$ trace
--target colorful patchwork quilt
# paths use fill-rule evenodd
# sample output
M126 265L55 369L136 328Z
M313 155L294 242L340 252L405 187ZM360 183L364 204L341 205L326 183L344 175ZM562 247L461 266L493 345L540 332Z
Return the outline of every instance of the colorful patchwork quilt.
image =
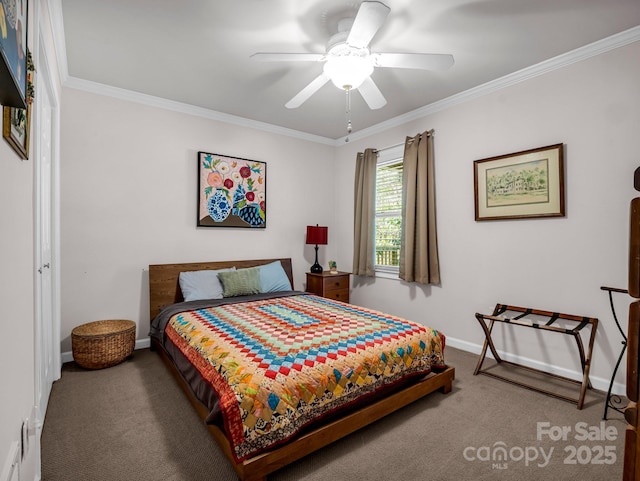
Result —
M290 438L311 422L376 392L407 377L427 374L433 369L445 367L443 353L445 339L442 334L423 325L371 310L311 295L305 294L224 305L181 312L170 317L164 334L193 365L216 392L227 432L237 461L241 461Z

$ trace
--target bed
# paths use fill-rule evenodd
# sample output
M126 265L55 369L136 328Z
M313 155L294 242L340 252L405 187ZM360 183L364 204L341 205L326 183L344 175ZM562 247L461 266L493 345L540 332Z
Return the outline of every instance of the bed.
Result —
M262 481L270 473L371 423L434 391L450 392L455 370L444 363L445 337L436 330L385 314L294 290L291 259L273 259L154 265L149 265L151 344L166 364L242 481ZM189 300L185 302L180 276L210 273L215 270L223 285L225 298L193 299L192 293L185 291ZM278 287L272 292L246 292L246 285L272 268L280 268L287 288ZM381 348L382 338L390 338L394 348ZM317 342L324 337L332 345L329 350ZM239 290L235 281L240 278L244 283ZM351 363L351 357L358 358L360 363ZM223 339L230 344L221 347Z

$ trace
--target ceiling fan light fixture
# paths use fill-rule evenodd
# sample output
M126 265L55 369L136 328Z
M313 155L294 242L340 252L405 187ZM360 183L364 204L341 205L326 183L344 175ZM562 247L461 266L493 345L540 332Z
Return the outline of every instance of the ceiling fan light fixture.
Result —
M338 21L338 32L331 36L326 46L325 54L315 53L256 53L250 57L257 60L278 62L291 61L324 62L324 71L314 79L284 105L290 109L299 107L331 80L335 86L347 92L347 113L350 114L349 100L351 89L358 89L360 95L371 110L380 109L388 103L370 75L376 67L428 70L446 70L454 64L453 56L448 54L414 53L372 53L369 46L371 41L382 27L391 9L379 0L361 0L355 18L343 18Z
M324 66L324 72L338 88L346 90L358 88L366 78L370 76L374 69L373 65L367 57L352 55L347 55L343 56L332 56L328 58Z

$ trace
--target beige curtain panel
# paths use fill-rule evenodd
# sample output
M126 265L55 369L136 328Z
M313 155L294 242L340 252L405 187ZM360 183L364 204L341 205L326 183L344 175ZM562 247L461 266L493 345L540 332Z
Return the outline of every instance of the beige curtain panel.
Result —
M374 261L375 241L374 237L375 221L375 181L377 165L377 153L375 149L370 148L357 154L354 195L354 243L353 266L352 272L354 275L375 276Z
M440 280L436 228L435 193L433 139L433 131L428 131L413 137L406 137L403 165L403 188L402 229L400 255L399 277L408 282L414 282L424 284L439 284Z

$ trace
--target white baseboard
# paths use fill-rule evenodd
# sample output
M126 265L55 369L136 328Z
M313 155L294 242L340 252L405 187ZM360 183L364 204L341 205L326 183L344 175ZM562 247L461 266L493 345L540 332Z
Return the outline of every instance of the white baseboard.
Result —
M150 338L146 338L144 339L138 339L135 343L134 350L149 348L150 346ZM62 352L61 355L61 361L63 364L68 362L72 362L74 360L72 352Z
M62 364L73 361L73 357L72 352L64 352L62 353L61 354L61 364Z
M553 365L551 365L532 359L505 352L497 349L498 353L504 360L530 367L536 369L548 372L571 379L582 381L583 376L581 372L576 371ZM446 339L446 345L468 352L474 353L479 355L482 349L482 345L472 343L447 336ZM591 373L589 378L593 387L606 393L609 388L610 379L606 379L599 377L594 377ZM626 391L626 385L621 383L615 382L612 387L612 394L625 395ZM490 349L486 356L493 359Z

